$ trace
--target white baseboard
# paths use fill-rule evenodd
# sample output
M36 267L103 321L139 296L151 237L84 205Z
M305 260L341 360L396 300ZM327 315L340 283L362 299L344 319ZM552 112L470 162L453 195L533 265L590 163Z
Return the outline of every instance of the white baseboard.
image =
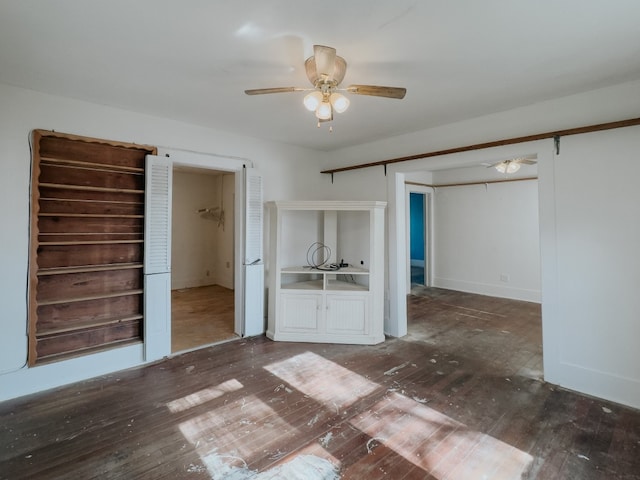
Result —
M596 370L562 361L556 368L545 366L545 381L575 391L635 408L640 410L640 381L606 372Z
M171 283L171 289L173 290L193 288L198 287L212 285L217 284L212 277L196 278L172 278Z
M26 368L0 376L0 401L6 400L79 381L85 380L95 377L138 366L144 364L143 355L143 344L136 344L52 363L34 367Z
M497 284L489 284L437 277L434 277L432 286L447 289L465 292L511 299L527 301L537 303L541 303L541 292L537 290L524 289Z

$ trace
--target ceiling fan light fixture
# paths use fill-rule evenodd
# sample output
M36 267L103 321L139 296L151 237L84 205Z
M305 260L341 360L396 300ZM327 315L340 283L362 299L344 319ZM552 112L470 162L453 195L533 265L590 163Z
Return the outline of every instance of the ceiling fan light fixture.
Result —
M306 91L310 92L303 99L303 103L306 109L314 113L319 123L333 121L334 112L341 113L345 112L350 106L350 100L337 90L346 91L351 94L400 99L405 98L406 88L372 85L351 85L346 88L339 88L346 72L347 63L344 58L337 55L335 48L322 45L313 45L313 54L306 59L304 64L307 77L313 88L291 87L281 87L244 90L246 95L257 95L277 93Z
M509 174L517 172L520 168L520 164L516 162L510 161L505 161L495 165L496 170L497 170L501 173L505 173Z
M331 105L328 101L324 101L319 104L319 105L316 110L316 117L321 120L328 120L332 118L332 109Z
M323 99L322 93L318 91L315 91L310 93L305 96L303 102L306 109L310 111L316 111Z
M349 99L343 95L339 93L332 93L330 96L330 101L333 108L337 113L341 113L345 112L348 108L350 104Z

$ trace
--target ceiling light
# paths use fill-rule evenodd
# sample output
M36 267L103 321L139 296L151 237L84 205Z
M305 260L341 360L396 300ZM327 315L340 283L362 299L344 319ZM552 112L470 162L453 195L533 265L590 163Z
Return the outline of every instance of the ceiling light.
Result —
M316 111L323 99L323 94L319 91L314 91L305 96L303 102L306 109L310 111Z
M342 113L348 109L350 102L347 97L339 93L332 93L330 96L330 100L331 104L337 113Z
M506 160L506 161L496 164L495 167L500 173L505 173L509 174L517 172L520 168L520 163L509 160Z
M332 118L332 108L330 103L326 101L322 101L324 102L321 102L316 110L316 117L321 120L327 120Z
M246 95L256 95L305 91L313 90L305 96L303 102L306 109L315 113L319 123L333 120L333 112L342 113L349 108L350 100L337 91L345 91L351 94L401 99L406 95L406 88L371 85L351 85L345 88L339 88L345 76L347 64L344 58L337 55L335 48L322 45L313 45L313 55L307 58L304 63L306 75L313 88L289 87L262 88L245 90ZM254 26L249 24L243 28L243 32Z

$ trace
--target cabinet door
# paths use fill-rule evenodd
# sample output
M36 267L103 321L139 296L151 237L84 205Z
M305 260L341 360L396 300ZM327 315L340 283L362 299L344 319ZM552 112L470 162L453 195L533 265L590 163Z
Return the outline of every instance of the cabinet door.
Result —
M279 330L283 332L316 333L319 328L320 308L322 301L322 295L306 294L281 294L281 320Z
M326 297L326 333L345 335L351 334L358 335L366 335L369 333L368 320L368 311L369 295L351 295L329 294Z

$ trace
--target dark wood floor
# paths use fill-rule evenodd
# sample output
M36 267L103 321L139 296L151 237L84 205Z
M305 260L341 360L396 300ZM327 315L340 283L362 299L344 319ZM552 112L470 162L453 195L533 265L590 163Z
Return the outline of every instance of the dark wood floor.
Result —
M539 305L424 288L409 298L410 334L373 347L272 342L263 337L239 340L184 354L150 366L126 371L0 404L0 479L232 479L236 480L295 479L555 479L640 479L640 411L558 389L541 381L541 333Z

